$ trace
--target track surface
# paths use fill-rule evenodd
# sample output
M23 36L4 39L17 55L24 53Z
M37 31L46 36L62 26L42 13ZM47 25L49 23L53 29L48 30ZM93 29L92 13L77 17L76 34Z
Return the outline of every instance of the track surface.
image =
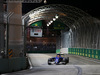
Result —
M93 59L81 56L73 55L67 55L70 59L68 60L70 60L68 64L66 65L47 65L47 63L44 64L40 66L34 67L33 68L21 71L9 73L3 74L0 75L100 75L100 60Z

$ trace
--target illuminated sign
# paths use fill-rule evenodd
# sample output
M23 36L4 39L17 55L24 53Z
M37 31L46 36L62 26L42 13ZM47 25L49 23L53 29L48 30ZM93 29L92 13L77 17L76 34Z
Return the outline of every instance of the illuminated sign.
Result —
M33 37L42 37L42 29L40 28L32 28L30 31L30 36Z
M35 27L41 27L42 25L42 21L38 21L36 22L35 22L31 24L30 25L30 26Z

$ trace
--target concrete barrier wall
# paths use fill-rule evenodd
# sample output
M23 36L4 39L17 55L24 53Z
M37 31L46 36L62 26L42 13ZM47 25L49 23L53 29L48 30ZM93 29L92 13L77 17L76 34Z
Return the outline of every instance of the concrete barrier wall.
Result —
M87 57L92 58L99 59L100 61L100 50L96 49L91 49L79 48L69 48L68 51L69 54L73 54Z
M9 64L7 59L0 59L0 73L3 73L8 72L9 68L8 67Z
M2 59L0 59L0 73L4 73L17 71L21 70L26 69L27 65L27 62L25 57L16 57L16 58Z

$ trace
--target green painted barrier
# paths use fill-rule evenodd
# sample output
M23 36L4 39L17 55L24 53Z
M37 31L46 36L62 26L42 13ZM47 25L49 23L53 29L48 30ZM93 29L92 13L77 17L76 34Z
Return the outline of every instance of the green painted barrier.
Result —
M82 49L80 49L80 54L82 57Z
M84 56L86 56L87 58L88 54L88 50L86 49L84 49Z
M77 56L77 49L75 47L75 53Z
M73 52L74 55L74 49L72 50Z
M68 54L71 54L71 48L69 48Z
M85 49L83 49L83 56L85 56Z
M78 48L78 55L80 55L80 50Z
M88 51L88 56L90 59L90 49L86 50Z
M99 59L100 61L100 50L96 49L91 49L79 48L69 48L68 51L69 54L73 54L87 57L92 58Z
M94 50L94 58L98 59L98 55L97 57L98 53L96 55L97 50Z
M94 58L98 59L97 55L98 55L97 51L98 50L94 50ZM96 53L97 53L97 54L96 54Z
M57 54L60 53L60 49L57 49L56 52Z
M98 58L100 61L100 49L98 52Z

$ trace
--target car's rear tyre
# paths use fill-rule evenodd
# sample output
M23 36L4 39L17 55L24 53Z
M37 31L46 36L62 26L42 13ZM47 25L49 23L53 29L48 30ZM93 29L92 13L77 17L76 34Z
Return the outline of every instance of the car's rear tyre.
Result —
M63 65L66 65L68 63L63 63Z
M69 57L65 58L67 59L67 63L69 63Z
M63 64L67 65L65 64L69 63L69 57L65 58L65 63Z

